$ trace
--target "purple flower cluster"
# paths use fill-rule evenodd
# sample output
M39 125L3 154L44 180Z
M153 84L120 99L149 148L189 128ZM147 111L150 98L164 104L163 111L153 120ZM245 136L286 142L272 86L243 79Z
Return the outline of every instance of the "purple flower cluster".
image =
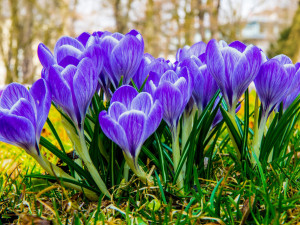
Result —
M268 114L282 102L285 110L299 94L300 88L300 75L299 64L294 65L288 57L283 55L268 59L258 47L251 45L246 45L238 41L228 44L223 41L210 40L208 44L199 42L190 47L186 46L178 50L175 64L162 58L156 59L148 53L144 53L144 42L141 34L135 30L125 34L105 32L83 33L76 38L66 37L59 38L52 53L43 43L38 46L38 56L43 67L40 79L29 90L18 84L10 84L3 92L0 101L0 140L9 143L17 145L29 151L36 149L42 128L46 120L52 100L73 122L78 130L83 130L84 120L93 96L102 90L107 94L113 93L108 111L102 111L99 116L99 121L103 132L123 149L125 155L136 163L136 159L144 142L157 128L163 118L171 130L176 129L182 114L189 105L196 105L201 114L219 88L227 104L228 112L234 114L239 100L253 80L262 105L263 113ZM132 80L139 89L143 87L141 94L130 85ZM121 87L118 86L122 79ZM111 91L116 89L115 94Z

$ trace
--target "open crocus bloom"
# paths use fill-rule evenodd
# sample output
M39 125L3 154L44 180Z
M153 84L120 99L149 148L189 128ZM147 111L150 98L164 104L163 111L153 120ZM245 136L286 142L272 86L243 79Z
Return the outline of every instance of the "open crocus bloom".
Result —
M38 146L42 129L47 118L51 104L51 95L47 83L44 79L40 79L34 83L30 91L27 88L20 84L16 83L9 84L2 93L0 101L0 141L10 144L18 146L24 149L31 155L38 155L40 154Z
M208 43L206 51L206 58L207 66L209 71L216 81L227 104L230 113L234 114L235 112L236 105L239 99L246 90L251 82L254 80L258 73L262 62L262 56L260 50L256 46L250 45L245 48L240 42L233 43L232 47L223 42L218 44L216 40L213 39Z
M163 113L161 105L159 101L153 101L152 96L148 93L145 92L139 93L133 87L125 85L116 90L111 99L111 104L107 112L103 110L99 115L99 123L105 135L120 146L122 149L128 164L135 173L141 178L145 178L138 165L137 160L142 146L145 141L158 127L162 119Z

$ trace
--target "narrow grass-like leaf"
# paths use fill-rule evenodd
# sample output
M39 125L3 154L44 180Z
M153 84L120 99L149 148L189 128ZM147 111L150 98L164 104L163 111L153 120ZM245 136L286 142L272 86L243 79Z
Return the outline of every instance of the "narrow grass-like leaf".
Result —
M56 130L53 125L50 119L48 117L47 119L47 123L49 127L51 130L51 131L55 137L58 142L59 145L61 149L64 153L66 153L62 142L60 138L59 137L58 132L57 134Z
M75 170L78 174L79 175L85 178L89 183L90 184L94 184L94 182L91 176L88 172L83 169L76 163L65 154L61 151L54 145L46 139L43 137L41 137L40 142L41 145L43 146L55 155L64 162L70 167Z
M242 140L239 134L239 131L237 131L229 117L227 113L227 111L225 111L221 106L220 108L223 118L229 129L238 147L239 151L241 150L242 142Z
M166 206L167 204L167 203L164 192L163 188L158 175L156 171L155 170L155 174L159 187L162 198L163 201Z
M80 187L88 189L96 193L100 194L101 192L98 190L90 186L84 184L80 182L75 181L75 180L64 178L59 178L59 180L69 183L70 183L80 186ZM53 181L57 181L57 177L48 175L34 174L28 174L30 175L26 175L25 177L36 178L45 179Z
M142 92L145 85L149 77L149 75L147 75L147 76L143 83L141 87L138 91L138 92Z
M242 146L241 157L242 155L242 160L247 160L247 152L248 154L247 145L248 138L249 124L249 97L248 88L245 92L244 107L244 128L243 133Z
M173 184L175 184L181 171L184 164L189 154L191 154L188 161L187 162L187 170L187 174L191 174L192 169L194 161L194 156L196 148L196 147L195 143L197 143L199 139L199 131L201 127L206 121L206 117L209 117L211 111L214 105L214 103L219 93L219 89L207 106L203 111L199 118L200 119L195 119L195 120L192 131L183 150L183 152L180 159L177 170L175 171L175 175L173 180Z
M157 133L155 132L154 134L157 145L157 149L159 154L160 167L162 178L165 185L167 183L167 179L166 164L164 155L164 151L162 146L161 141Z
M218 182L213 190L213 191L210 198L209 203L210 201L210 209L215 213L216 213L215 211L215 207L214 202L216 194L220 185L224 178L223 176Z

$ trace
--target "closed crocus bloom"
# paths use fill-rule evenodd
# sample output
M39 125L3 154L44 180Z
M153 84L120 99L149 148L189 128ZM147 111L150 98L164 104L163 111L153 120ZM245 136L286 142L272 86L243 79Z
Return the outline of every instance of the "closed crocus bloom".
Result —
M104 50L104 69L105 73L109 76L112 83L115 87L117 87L122 76L123 76L123 84L129 84L131 79L135 74L138 69L140 64L143 57L144 49L144 44L143 39L140 33L135 30L132 30L124 36L120 34L121 35L113 34L114 35L104 37L101 41L101 46Z
M254 80L257 75L261 65L262 61L262 56L260 50L256 46L250 45L245 48L241 53L242 47L240 43L235 43L233 47L218 44L216 40L212 40L207 44L206 55L206 59L207 67L209 71L216 81L227 104L230 114L234 115L235 111L236 105L239 99L246 90L251 82ZM238 45L239 47L234 46Z
M34 83L30 91L21 84L13 83L7 86L1 95L0 104L0 141L18 146L24 149L31 155L38 155L40 154L38 146L42 129L47 118L51 104L51 95L47 83L44 79L40 79Z
M142 58L141 62L138 69L133 77L133 80L138 88L140 88L144 82L146 78L149 74L150 71L148 70L149 66L155 59L151 54L147 53L145 53Z
M184 46L182 49L178 49L178 50L176 54L176 60L179 62L185 59L186 58L191 58L189 57L194 56L198 57L205 52L206 46L207 45L203 42L201 41L194 44L190 47L191 46Z
M191 57L184 60L179 64L182 66L186 66L190 72L191 76L194 81L194 86L192 94L192 96L200 112L199 115L200 115L219 88L215 80L209 71L206 64L204 63L199 59L194 56Z
M110 106L108 112L102 111L99 115L99 121L101 128L106 136L119 145L123 151L123 152L128 164L131 168L142 180L146 180L146 175L139 167L137 161L141 148L146 139L156 130L162 120L163 112L162 107L159 101L154 101L149 93L144 92L138 93L132 86L124 85L116 90L112 97Z
M294 65L291 62L286 56L281 55L269 60L262 65L258 74L254 81L257 93L261 102L261 117L259 125L255 124L256 125L253 141L253 151L258 159L260 154L260 147L261 141L263 137L266 124L268 116L275 107L280 104L289 92L290 87L296 70ZM255 160L252 154L252 162L255 166Z
M165 58L158 58L156 59L149 54L144 54L143 60L142 61L137 72L133 78L134 81L138 88L141 88L145 80L150 73L150 72L158 74L158 76L161 75L168 70L172 69L172 63L168 60L163 59Z
M156 73L150 73L149 79L147 81L145 88L146 92L147 90L153 95L155 99L159 100L162 105L163 111L163 118L169 127L171 131L172 135L172 142L174 170L176 170L178 166L180 157L179 134L178 123L181 116L191 97L192 93L193 85L193 81L186 66L183 68L178 68L177 73L173 70L167 70L159 79L159 75ZM183 177L180 175L177 181L179 188L183 188Z
M288 75L292 76L292 81L289 90L287 94L282 101L283 105L283 111L285 111L299 95L300 93L300 71L299 66L300 68L300 63L296 63L294 67L295 69L296 70L291 69L289 70L290 74ZM290 60L289 64L292 63Z
M168 125L172 130L176 130L180 117L184 110L191 96L192 92L193 82L190 76L188 69L184 67L177 73L172 70L168 70L162 75L160 79L157 87L155 87L154 98L159 100L162 105L164 113L163 118ZM154 86L154 83L151 84Z
M267 117L270 112L285 98L289 91L290 86L292 82L295 72L295 66L291 63L285 64L287 59L285 57L283 60L281 56L269 60L262 65L258 75L254 81L257 93L261 102L261 108L263 116Z
M53 100L55 104L62 108L64 112L68 115L79 129L81 129L83 124L84 120L88 107L95 92L97 87L97 77L96 70L90 58L83 58L77 66L69 65L65 68L58 66L51 66L49 72L48 82L53 96Z
M108 196L110 196L105 184L101 178L90 157L84 135L84 122L87 111L93 97L97 89L98 83L98 74L94 64L91 58L87 57L81 59L77 66L71 64L64 67L57 65L58 64L50 66L49 72L47 80L51 89L53 102L57 105L68 115L75 125L76 131L74 131L74 127L70 125L68 121L63 120L65 129L66 129L68 134L74 145L76 152L84 162L94 180L101 191Z
M84 46L85 41L83 37L87 38L87 34L82 34L79 40L71 37L65 36L60 38L57 42L54 49L54 55L44 44L40 43L38 47L38 56L43 67L42 75L46 80L48 77L50 66L57 65L65 68L69 65L77 66L83 58L89 57L92 61L96 70L98 77L102 71L103 63L103 55L102 50L99 44L88 45Z
M283 104L283 111L285 111L294 101L300 94L300 86L297 87L299 88L294 88L292 92L287 95L283 100L282 102ZM279 106L278 107L279 109Z

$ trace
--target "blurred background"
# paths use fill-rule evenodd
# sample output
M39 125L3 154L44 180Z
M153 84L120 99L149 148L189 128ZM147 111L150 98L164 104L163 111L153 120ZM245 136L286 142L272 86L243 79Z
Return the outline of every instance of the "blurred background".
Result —
M105 0L0 0L0 85L16 82L30 84L40 76L41 67L38 60L36 52L38 44L42 42L52 50L58 38L64 35L76 36L85 31L90 32L107 30L113 32L127 33L130 29L137 29L142 33L145 43L145 51L156 57L164 57L174 60L177 49L201 41L206 42L213 38L222 39L228 42L239 40L248 44L252 43L264 50L270 57L282 53L287 55L293 59L294 63L300 60L300 0L294 0Z

